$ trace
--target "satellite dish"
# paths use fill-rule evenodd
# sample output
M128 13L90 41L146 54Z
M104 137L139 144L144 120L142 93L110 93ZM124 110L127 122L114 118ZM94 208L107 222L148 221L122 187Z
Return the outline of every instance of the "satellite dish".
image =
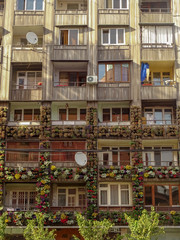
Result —
M38 38L36 34L33 32L28 32L26 35L26 37L27 41L31 44L36 44L38 42Z
M85 166L87 163L87 157L84 153L80 152L77 152L75 155L75 160L77 164L81 166Z

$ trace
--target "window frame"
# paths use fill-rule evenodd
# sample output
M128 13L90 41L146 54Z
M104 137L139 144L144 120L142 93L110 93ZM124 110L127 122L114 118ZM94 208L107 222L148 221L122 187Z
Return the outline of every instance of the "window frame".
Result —
M83 187L78 186L80 187L57 187L57 203L58 207L86 207L87 203L86 198L86 188L82 186ZM65 206L59 206L59 189L61 189L65 190L66 202ZM69 206L68 197L71 196L74 195L75 197L75 205L73 206ZM85 206L80 206L79 203L79 195L85 195ZM71 189L75 189L76 190L76 194L70 194L67 192ZM81 191L78 189L83 188L84 188L84 191L81 190Z
M130 183L125 182L121 183L117 183L113 182L112 183L106 182L100 182L99 184L99 206L102 207L122 207L120 206L128 207L132 205L132 193L131 189L132 187ZM122 188L121 190L121 185L128 185L129 199L128 198L129 204L121 204L121 193L123 190ZM116 205L111 205L111 193L110 186L118 186L118 204ZM101 204L101 191L107 191L107 204ZM108 186L106 187L101 187L100 185L102 184L106 184Z
M101 31L101 45L107 46L108 45L126 45L125 36L125 32L126 34L125 28L102 28ZM116 30L116 43L114 44L115 43L111 44L110 41L110 30ZM118 43L118 30L123 30L123 43ZM108 43L102 43L104 42L103 39L104 41L103 36L103 30L107 30L109 31L108 36Z
M126 107L114 107L104 108L103 106L102 111L102 123L111 122L130 122L130 108ZM112 121L113 115L112 109L114 108L119 109L120 109L120 120L118 121ZM103 111L105 109L110 109L110 121L104 121L103 118L103 114L104 116ZM123 121L122 119L123 115L122 111L124 110L122 109L129 109L129 120L127 121Z
M37 75L39 73L41 73L41 82L42 80L42 71L17 71L17 76L16 85L16 89L37 89L38 85L37 78L38 78ZM35 80L34 78L35 85L31 87L31 85L27 85L28 83L28 73L35 73ZM24 78L24 83L23 85L19 85L19 79L22 78ZM25 76L21 77L19 75L19 73L25 73ZM21 86L24 88L19 87Z
M76 29L66 29L67 28L63 29L59 29L59 45L62 46L76 46L80 45L79 42L79 29L74 28ZM75 45L70 45L70 31L72 30L76 30L77 32L77 44ZM61 31L65 31L66 30L68 31L68 44L66 45L61 44Z
M122 0L119 0L120 4L120 6L119 4L120 8L114 8L114 0L112 0L112 8L107 8L106 4L106 0L104 0L105 4L104 2L105 9L113 9L117 10L115 9L125 10L129 10L129 0L127 0L127 8L122 8Z
M155 186L168 186L169 188L169 205L167 206L158 206L161 207L179 207L180 205L180 184L148 184L144 185L144 206L149 207L147 206L152 206L159 207L155 205ZM173 205L172 202L172 187L174 186L178 187L179 194L178 196L179 200L179 204L177 205ZM152 187L151 191L151 195L152 205L145 205L145 197L146 199L145 187Z
M34 118L35 114L34 115L35 110L39 110L40 112L40 108L16 108L18 109L14 109L14 120L12 121L19 122L24 122L22 121L27 122L40 122L40 113L39 116L39 120L35 120ZM24 120L24 110L32 110L32 120ZM20 118L23 118L19 121L16 121L15 118L15 111L17 110L21 110L22 112L22 117Z
M27 8L27 4L28 0L24 0L24 9L23 10L19 10L18 7L18 1L20 0L17 0L16 3L16 11L44 11L44 8L45 4L44 0L42 0L42 9L40 10L41 9L36 9L36 1L38 0L33 0L33 9L32 10L28 10Z
M87 113L87 109L85 108L80 108L72 107L68 107L70 108L59 108L59 121L85 121L87 120L82 120L80 119L81 117L80 111L85 109L86 111L86 115ZM69 109L74 109L75 108L77 111L77 119L75 120L69 120ZM61 109L64 110L66 110L66 120L61 120L60 117L60 111Z
M62 71L57 72L59 73L59 77L58 81L55 81L55 77L53 83L55 88L56 87L82 87L86 86L86 78L85 80L82 84L80 81L80 77L81 78L80 74L82 74L82 73L86 75L85 78L87 77L87 71L82 71L78 72L70 71L68 72ZM68 75L68 81L66 84L66 82L61 84L60 78L60 74L63 73L67 73ZM74 85L71 85L70 78L70 74L72 73L76 73L76 82L74 82Z

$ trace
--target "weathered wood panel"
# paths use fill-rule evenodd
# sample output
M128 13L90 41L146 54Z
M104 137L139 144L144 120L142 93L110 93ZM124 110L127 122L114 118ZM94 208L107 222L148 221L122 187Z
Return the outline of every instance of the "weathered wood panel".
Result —
M177 88L172 86L173 87L165 86L142 86L141 89L141 96L142 100L161 100L172 99L176 99L177 95Z
M11 101L31 101L42 100L42 90L40 89L34 89L36 90L30 89L15 89L17 90L12 90L11 93Z
M141 51L142 56L141 59L143 61L166 61L170 60L175 61L175 51L174 47L170 48L142 48Z
M126 46L99 46L98 49L98 60L102 61L103 60L130 60L130 46L128 45L124 45Z
M43 26L44 24L44 12L42 11L16 11L14 17L14 25L17 26L39 26L37 25Z
M55 16L55 26L86 26L87 24L87 13L86 11L78 10L72 11L66 10L62 10L64 11L56 11Z
M28 48L23 48L19 47L19 48L14 47L12 50L12 62L42 62L42 57L43 59L42 54L43 54L42 52L42 48L36 48L34 47L30 48L26 47Z
M86 100L87 98L87 92L86 87L54 87L53 89L52 100L63 100L61 101L66 100Z
M130 84L128 83L110 84L111 83L100 83L98 86L98 100L109 101L114 100L112 101L121 100L131 100L130 97Z
M111 9L99 9L98 12L99 20L98 24L101 25L129 25L129 10L125 10Z
M87 51L87 46L81 45L77 46L54 46L53 56L52 56L51 60L79 60L83 61L84 60L88 60Z
M173 18L172 13L162 13L158 12L154 13L147 13L141 12L140 17L140 23L173 23Z
M0 63L2 63L2 46L0 46Z
M0 27L3 27L3 10L0 10Z

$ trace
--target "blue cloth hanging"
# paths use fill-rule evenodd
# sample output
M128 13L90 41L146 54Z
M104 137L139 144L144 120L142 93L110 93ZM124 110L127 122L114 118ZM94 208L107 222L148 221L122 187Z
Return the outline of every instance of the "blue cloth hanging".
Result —
M142 63L141 66L141 83L143 83L147 75L147 69L149 69L149 64L147 63Z

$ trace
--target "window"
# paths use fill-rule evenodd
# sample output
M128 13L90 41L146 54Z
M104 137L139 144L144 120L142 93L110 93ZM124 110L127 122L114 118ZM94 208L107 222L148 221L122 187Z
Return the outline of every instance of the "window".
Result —
M39 10L39 11L43 10L44 6L43 7L44 3L44 0L17 0L17 10L23 10L32 11Z
M175 163L174 159L174 155L172 151L168 151L172 149L172 147L144 147L144 150L146 150L146 152L143 152L143 160L144 166L158 166L156 167L163 166L173 166ZM150 151L154 149L155 150L165 150L163 151ZM166 149L167 151L165 151Z
M60 141L58 142L52 142L51 144L51 148L54 149L61 149L68 150L66 149L75 150L72 152L52 152L52 161L60 162L64 162L69 163L67 162L74 163L75 163L75 152L76 154L78 148L78 150L82 150L85 149L85 142L81 141L63 141L65 142Z
M129 5L128 0L105 0L105 8L121 9L128 9L128 3Z
M17 82L16 89L37 89L39 87L38 83L42 82L42 72L17 72Z
M74 29L71 29L67 30L60 30L60 45L79 45L78 35L79 31L80 30Z
M39 160L39 153L37 152L29 152L28 149L39 149L39 143L37 142L7 142L7 148L12 149L27 149L27 152L16 152L8 151L6 157L6 161L13 162L26 162L30 161L34 162Z
M62 121L75 121L79 120L84 121L86 120L86 109L69 108L68 108L66 109L59 109L59 120Z
M111 147L102 147L102 150L104 150L104 152L100 153L100 157L99 155L100 160L100 164L104 166L111 165L115 166L119 166L130 165L130 151L129 153L130 148L128 147L115 147L109 148ZM117 150L123 150L119 152Z
M40 121L40 109L17 109L15 110L14 111L14 121Z
M142 29L142 42L144 45L144 47L148 47L149 46L145 44L151 44L153 47L153 44L159 44L160 46L165 45L169 45L170 47L173 43L172 27L170 26L143 26Z
M86 84L86 80L87 72L59 72L59 80L55 81L57 80L54 81L54 85L55 87L62 86L60 87L69 86L85 86Z
M128 63L100 63L98 66L98 81L101 82L112 82L116 83L125 82L129 82L130 80L130 64Z
M120 184L110 183L112 184L106 183L101 183L99 189L100 195L99 202L100 206L129 206L130 204L130 185L128 184Z
M169 3L168 1L161 2L157 1L159 2L141 2L141 11L144 12L167 12L169 11L168 7Z
M86 205L85 192L85 188L81 187L82 188L73 187L75 188L58 188L58 206L61 207L77 207L77 206L81 207L85 207Z
M180 185L148 185L150 186L145 186L145 205L162 206L179 206L180 204Z
M30 210L35 208L36 198L37 192L35 191L11 191L10 194L10 207L11 207L18 210Z
M103 111L103 122L119 122L130 121L130 109L128 108L105 108L101 111Z
M165 125L163 124L168 125L172 124L173 116L173 109L171 108L145 108L144 111L145 123L149 125Z
M125 44L125 29L102 29L102 45L121 45Z
M77 3L67 3L67 10L78 10L79 8L79 4Z

